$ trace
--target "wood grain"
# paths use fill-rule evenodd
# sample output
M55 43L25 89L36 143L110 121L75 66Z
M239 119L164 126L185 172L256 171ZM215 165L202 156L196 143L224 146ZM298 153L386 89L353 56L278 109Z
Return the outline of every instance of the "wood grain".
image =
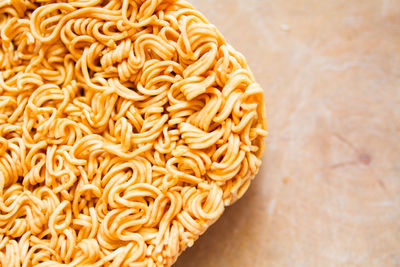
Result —
M232 45L245 55L258 81L263 87L268 108L270 134L264 162L259 174L243 199L226 210L225 214L189 249L179 259L174 267L215 266L221 267L258 266L400 266L400 1L343 1L288 0L284 1L260 0L192 0L194 4L216 25Z

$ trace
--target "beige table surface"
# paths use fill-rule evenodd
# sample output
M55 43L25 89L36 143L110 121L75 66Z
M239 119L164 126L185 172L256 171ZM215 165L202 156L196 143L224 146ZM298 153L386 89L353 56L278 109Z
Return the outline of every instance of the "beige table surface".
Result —
M286 0L282 1L264 0L192 0L193 4L199 9L217 26L231 44L245 55L259 83L263 85L269 116L270 135L263 165L256 179L243 199L225 211L224 215L189 249L180 258L174 267L298 266L400 266L400 0L361 0L355 1L339 0Z

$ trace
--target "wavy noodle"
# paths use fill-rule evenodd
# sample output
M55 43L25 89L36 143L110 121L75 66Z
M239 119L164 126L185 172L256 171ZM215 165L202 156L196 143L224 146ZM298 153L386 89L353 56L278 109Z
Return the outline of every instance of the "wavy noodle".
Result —
M223 212L226 205L230 205L244 194L260 166L267 131L262 89L254 80L243 56L227 44L218 30L187 2L180 0L5 0L0 2L0 266L170 266L184 249L192 244Z

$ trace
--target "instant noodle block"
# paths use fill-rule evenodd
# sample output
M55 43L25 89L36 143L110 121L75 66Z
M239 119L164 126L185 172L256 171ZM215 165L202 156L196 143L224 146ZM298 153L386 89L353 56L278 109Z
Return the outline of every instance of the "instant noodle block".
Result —
M264 138L267 134L263 90L255 81L242 55L229 45L215 27L186 1L160 0L73 0L69 1L33 0L2 0L0 5L0 266L171 266L182 251L189 246L214 222L221 216L225 208L244 194L259 168L264 147Z

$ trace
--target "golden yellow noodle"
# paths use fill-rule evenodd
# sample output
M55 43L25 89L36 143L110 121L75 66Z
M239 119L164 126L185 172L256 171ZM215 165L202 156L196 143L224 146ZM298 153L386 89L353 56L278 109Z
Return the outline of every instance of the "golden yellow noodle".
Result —
M267 132L262 89L255 81L243 57L227 44L217 29L186 1L175 0L1 0L0 6L0 266L170 266L186 247L190 246L223 212L225 207L241 197L258 170Z

